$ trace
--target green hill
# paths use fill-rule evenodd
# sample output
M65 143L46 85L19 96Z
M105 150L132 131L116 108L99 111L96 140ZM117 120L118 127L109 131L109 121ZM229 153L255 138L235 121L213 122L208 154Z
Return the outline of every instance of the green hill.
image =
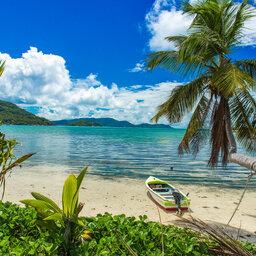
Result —
M102 126L101 124L97 122L93 122L89 121L80 120L66 125L67 126Z
M48 126L55 125L54 123L44 118L39 117L23 109L12 103L5 101L0 100L0 121L2 121L2 124L23 125L43 125Z

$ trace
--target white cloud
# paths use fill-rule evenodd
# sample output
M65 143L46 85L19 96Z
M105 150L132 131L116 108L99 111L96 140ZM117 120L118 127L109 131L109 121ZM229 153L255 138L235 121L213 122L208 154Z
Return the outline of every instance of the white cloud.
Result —
M38 115L53 120L68 118L90 117L111 117L120 120L127 120L133 123L138 123L149 122L156 112L156 107L166 100L168 96L177 83L167 82L154 85L135 85L128 87L120 87L114 83L110 88L102 84L98 79L96 74L89 74L85 79L71 80L69 72L66 68L64 59L60 56L43 53L32 47L19 58L13 58L7 54L0 54L0 59L6 60L6 68L0 80L0 98L17 104L24 108L33 107L38 108Z
M145 64L143 63L136 63L135 67L129 70L129 72L134 72L132 73L141 72L145 72Z
M253 46L255 46L256 44L256 18L255 16L253 17L247 21L246 20L245 26L244 35L241 41L242 44L248 46L248 45ZM251 7L251 8L255 15L256 13L256 9L255 7Z
M149 46L151 51L168 50L173 50L175 49L174 45L170 43L166 40L164 38L168 36L177 35L183 35L186 31L192 21L191 17L183 15L181 10L177 10L175 6L175 2L168 0L156 0L151 9L146 16L146 23L149 30L152 36L149 42Z
M163 38L174 35L185 35L186 31L191 23L193 18L187 15L183 15L181 10L177 9L174 1L170 0L156 0L153 5L151 9L147 14L145 19L146 21L146 25L151 35L149 42L149 46L151 51L169 50L175 50L175 46ZM256 46L256 17L253 17L245 23L244 35L241 41L242 45L247 46ZM194 4L197 0L190 0L190 4ZM251 10L256 13L256 8L252 6Z

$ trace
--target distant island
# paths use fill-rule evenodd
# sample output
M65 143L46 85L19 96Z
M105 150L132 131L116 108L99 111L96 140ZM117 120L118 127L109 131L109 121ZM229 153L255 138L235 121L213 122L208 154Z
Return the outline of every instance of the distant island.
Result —
M44 118L40 117L37 116L17 106L17 105L10 102L0 100L0 121L2 121L2 124L15 125L34 125L47 126L51 126L55 125L54 123Z
M78 120L80 121L76 121L72 123L66 124L66 126L93 126L100 127L103 125L99 124L101 123L88 121L82 120Z
M119 121L115 119L111 118L81 118L77 119L67 119L55 121L52 122L55 123L57 125L67 126L67 125L81 121L91 122L100 124L101 126L114 127L125 127L144 128L164 128L175 129L168 125L160 124L151 124L145 123L136 125L131 123L127 121Z
M53 126L57 125L66 126L94 126L101 127L99 126L112 127L123 127L146 128L162 128L175 129L168 125L162 124L154 124L144 123L136 125L131 123L127 121L119 121L115 119L111 118L86 118L68 119L53 121L48 120L45 118L40 117L25 110L19 107L15 104L10 102L0 100L0 120L2 124L9 125L28 125L49 126Z

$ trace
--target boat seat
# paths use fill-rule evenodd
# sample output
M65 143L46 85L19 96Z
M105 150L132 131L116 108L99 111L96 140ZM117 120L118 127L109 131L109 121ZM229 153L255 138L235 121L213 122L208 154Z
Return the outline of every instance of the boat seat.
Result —
M161 192L168 192L169 190L165 188L153 188L154 191Z
M167 196L171 196L171 197L173 196L169 193L159 193L159 195L166 197Z

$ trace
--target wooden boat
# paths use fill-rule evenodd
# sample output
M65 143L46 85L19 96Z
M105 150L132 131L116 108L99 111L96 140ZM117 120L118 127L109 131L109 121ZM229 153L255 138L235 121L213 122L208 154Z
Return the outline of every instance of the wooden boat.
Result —
M178 207L175 201L173 194L174 190L178 191L180 195L181 201L180 199L181 210L188 210L190 203L191 199L190 199L182 192L173 186L164 181L151 176L145 182L147 188L155 203L164 209L168 211L178 211Z

